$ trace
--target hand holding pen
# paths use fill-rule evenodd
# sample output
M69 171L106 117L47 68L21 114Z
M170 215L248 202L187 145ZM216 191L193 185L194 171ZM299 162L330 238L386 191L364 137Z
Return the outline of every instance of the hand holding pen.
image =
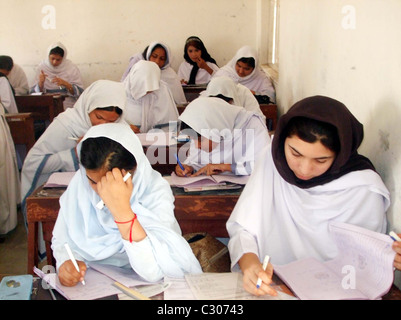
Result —
M175 169L176 174L179 176L191 176L192 172L193 172L193 168L192 167L187 165L183 165L179 159L177 154L175 154L176 159L177 161L177 165Z
M394 267L399 270L401 270L401 240L400 236L395 233L396 232L391 231L389 235L394 241L392 248L396 253L394 260Z

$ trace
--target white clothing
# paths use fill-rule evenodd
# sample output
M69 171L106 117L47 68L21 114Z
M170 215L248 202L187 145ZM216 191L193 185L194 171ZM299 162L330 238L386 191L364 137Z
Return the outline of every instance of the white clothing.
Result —
M0 100L3 106L7 112L8 113L18 113L18 109L15 100L14 95L12 91L11 86L9 82L6 77L0 77Z
M277 171L272 158L271 147L267 146L263 151L261 156L256 163L255 168L234 209L227 223L227 228L230 238L228 245L233 269L244 253L253 252L262 260L265 255L270 255L272 264L286 264L293 261L311 256L323 261L334 258L337 253L336 245L330 237L328 225L330 221L337 221L357 225L378 232L386 232L386 217L385 213L390 204L389 193L378 174L372 170L363 170L350 172L331 182L306 189L299 188L295 185L287 183Z
M206 70L199 68L198 72L197 72L195 80L195 84L199 85L208 83L212 77L214 75L215 75L219 68L216 64L212 63L213 62L206 61L207 65L213 70L213 74L209 74ZM177 73L180 80L183 80L187 82L189 81L191 72L193 67L194 66L184 60L180 65Z
M164 65L161 69L161 80L165 82L168 86L174 98L175 104L186 104L187 102L180 80L176 72L171 68L172 58L169 47L166 44L156 41L149 44L145 58L142 53L138 53L132 56L129 61L129 64L122 77L120 82L123 82L128 75L134 64L141 60L145 60L149 61L150 56L156 45L161 45L165 49L167 58Z
M0 178L2 185L0 189L0 235L6 234L17 226L17 206L20 202L20 182L15 149L7 121L6 121L3 107L0 103Z
M245 108L246 110L254 112L265 118L265 117L260 108L260 106L257 100L250 90L246 87L239 83L235 83L230 77L226 76L221 76L212 78L207 87L206 90L200 93L201 96L215 96L222 95L233 100L232 104L238 106Z
M27 77L24 71L19 65L15 64L14 63L13 67L10 72L7 76L9 80L10 83L14 89L15 93L15 95L27 95L29 92L29 87Z
M67 95L63 103L65 109L73 107L75 103L83 91L84 90L82 78L79 70L77 66L67 59L67 49L62 43L58 42L53 44L48 48L46 57L39 65L37 69L36 78L35 76L36 81L30 91L33 92L41 92L38 84L40 72L43 71L47 76L45 81L43 91L49 93L57 93ZM50 51L57 47L59 47L64 50L64 55L61 64L55 67L50 63L49 59ZM51 81L56 77L60 78L68 82L72 85L74 93L72 94L64 87L60 87Z
M24 205L26 197L30 195L34 190L45 182L53 172L62 171L74 171L78 170L78 160L75 151L76 141L70 140L69 137L81 138L92 125L89 117L89 113L98 108L103 108L111 106L119 107L124 112L126 99L123 85L121 83L107 80L98 80L88 87L80 97L73 108L69 108L55 118L28 153L23 165L21 173L22 192L21 193L23 204ZM118 122L124 122L123 116L119 116Z
M123 239L111 213L106 207L100 210L95 206L100 200L99 195L93 190L89 184L85 168L81 166L79 171L75 174L66 191L60 199L60 210L53 232L52 247L58 268L69 258L64 247L64 242L69 244L77 260L81 260L87 263L95 262L133 269L139 275L147 281L157 281L166 276L183 278L185 273L201 273L202 270L189 245L181 235L181 230L174 216L174 197L168 183L157 171L153 170L143 151L141 143L129 126L121 124L105 124L91 127L82 141L88 138L106 137L118 142L136 158L137 166L132 178L134 188L130 200L131 206L147 235L144 240L132 243ZM82 142L78 145L78 153L80 153Z
M255 50L249 46L244 46L238 50L234 57L214 75L214 77L225 76L232 78L234 82L239 83L254 91L256 95L268 95L271 101L275 101L275 90L272 83L270 79L261 69L259 63L259 59L257 54ZM243 77L239 76L236 71L235 66L237 61L242 58L253 58L255 61L255 67L252 72L252 73L247 76Z
M144 60L141 60L136 63L123 83L126 91L127 101L125 116L125 120L130 124L140 127L141 132L146 133L157 125L168 125L169 121L177 121L178 115L178 111L172 95L166 83L160 80L161 71L156 63Z
M195 147L195 143L191 140L189 154L184 163L191 166L197 171L208 163L220 164L219 163L231 164L232 172L238 175L248 175L252 172L255 160L262 148L270 143L270 138L264 121L261 116L254 112L248 111L241 107L231 105L219 98L207 97L199 97L189 104L179 118L198 133L207 139L211 140L217 144L210 153Z

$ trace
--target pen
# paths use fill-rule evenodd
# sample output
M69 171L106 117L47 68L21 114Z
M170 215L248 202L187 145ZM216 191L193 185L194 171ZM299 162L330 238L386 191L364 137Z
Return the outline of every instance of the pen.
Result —
M77 271L80 272L78 265L76 261L68 244L69 243L65 243L64 245L70 258L70 259L72 262ZM86 281L82 280L81 284L85 285L85 282Z
M394 231L390 231L389 236L395 241L401 241L401 239Z
M177 160L177 162L180 167L184 172L185 170L185 169L179 159L177 154L175 154L175 156ZM187 175L185 174L184 174L185 176Z
M70 137L67 138L70 140L78 141L80 139L75 137L70 136Z
M102 208L103 210L104 204L103 200L101 200L97 203L96 207L101 210ZM126 182L131 175L129 172L123 177L123 181Z
M269 262L270 258L267 254L264 259L263 266L262 266L264 271L265 271ZM262 283L262 279L260 278L258 278L256 287L258 288L256 289L259 289Z

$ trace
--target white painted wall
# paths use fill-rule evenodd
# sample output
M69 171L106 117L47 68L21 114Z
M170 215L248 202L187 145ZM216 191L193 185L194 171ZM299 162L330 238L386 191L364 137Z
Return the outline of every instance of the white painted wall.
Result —
M359 152L371 159L391 193L392 204L388 214L390 228L401 233L401 178L401 153L401 124L401 0L281 0L280 17L279 75L277 99L282 114L295 102L306 96L318 94L327 95L343 102L364 125L365 138ZM350 14L349 8L354 9L355 15L355 29L348 29ZM399 272L397 272L397 285L401 284Z
M246 44L257 47L257 37L257 3L265 0L145 0L0 0L0 54L12 56L16 63L22 66L27 74L31 85L35 73L34 69L41 60L45 58L48 46L55 41L60 41L67 47L69 59L78 65L83 76L85 86L98 79L104 78L119 81L127 65L130 56L138 52L142 52L147 45L154 40L163 41L169 45L174 57L172 66L176 71L183 58L183 50L186 38L193 35L200 36L208 50L220 66L228 62L239 48ZM42 22L48 23L48 12L41 12L48 4L56 9L55 29L43 29Z

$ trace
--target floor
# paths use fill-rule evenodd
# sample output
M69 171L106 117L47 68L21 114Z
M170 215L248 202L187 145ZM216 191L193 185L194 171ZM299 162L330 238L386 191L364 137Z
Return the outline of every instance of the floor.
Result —
M0 239L0 280L5 276L12 275L27 274L27 232L24 226L23 217L21 212L19 210L18 215L18 224L16 228L4 237Z

